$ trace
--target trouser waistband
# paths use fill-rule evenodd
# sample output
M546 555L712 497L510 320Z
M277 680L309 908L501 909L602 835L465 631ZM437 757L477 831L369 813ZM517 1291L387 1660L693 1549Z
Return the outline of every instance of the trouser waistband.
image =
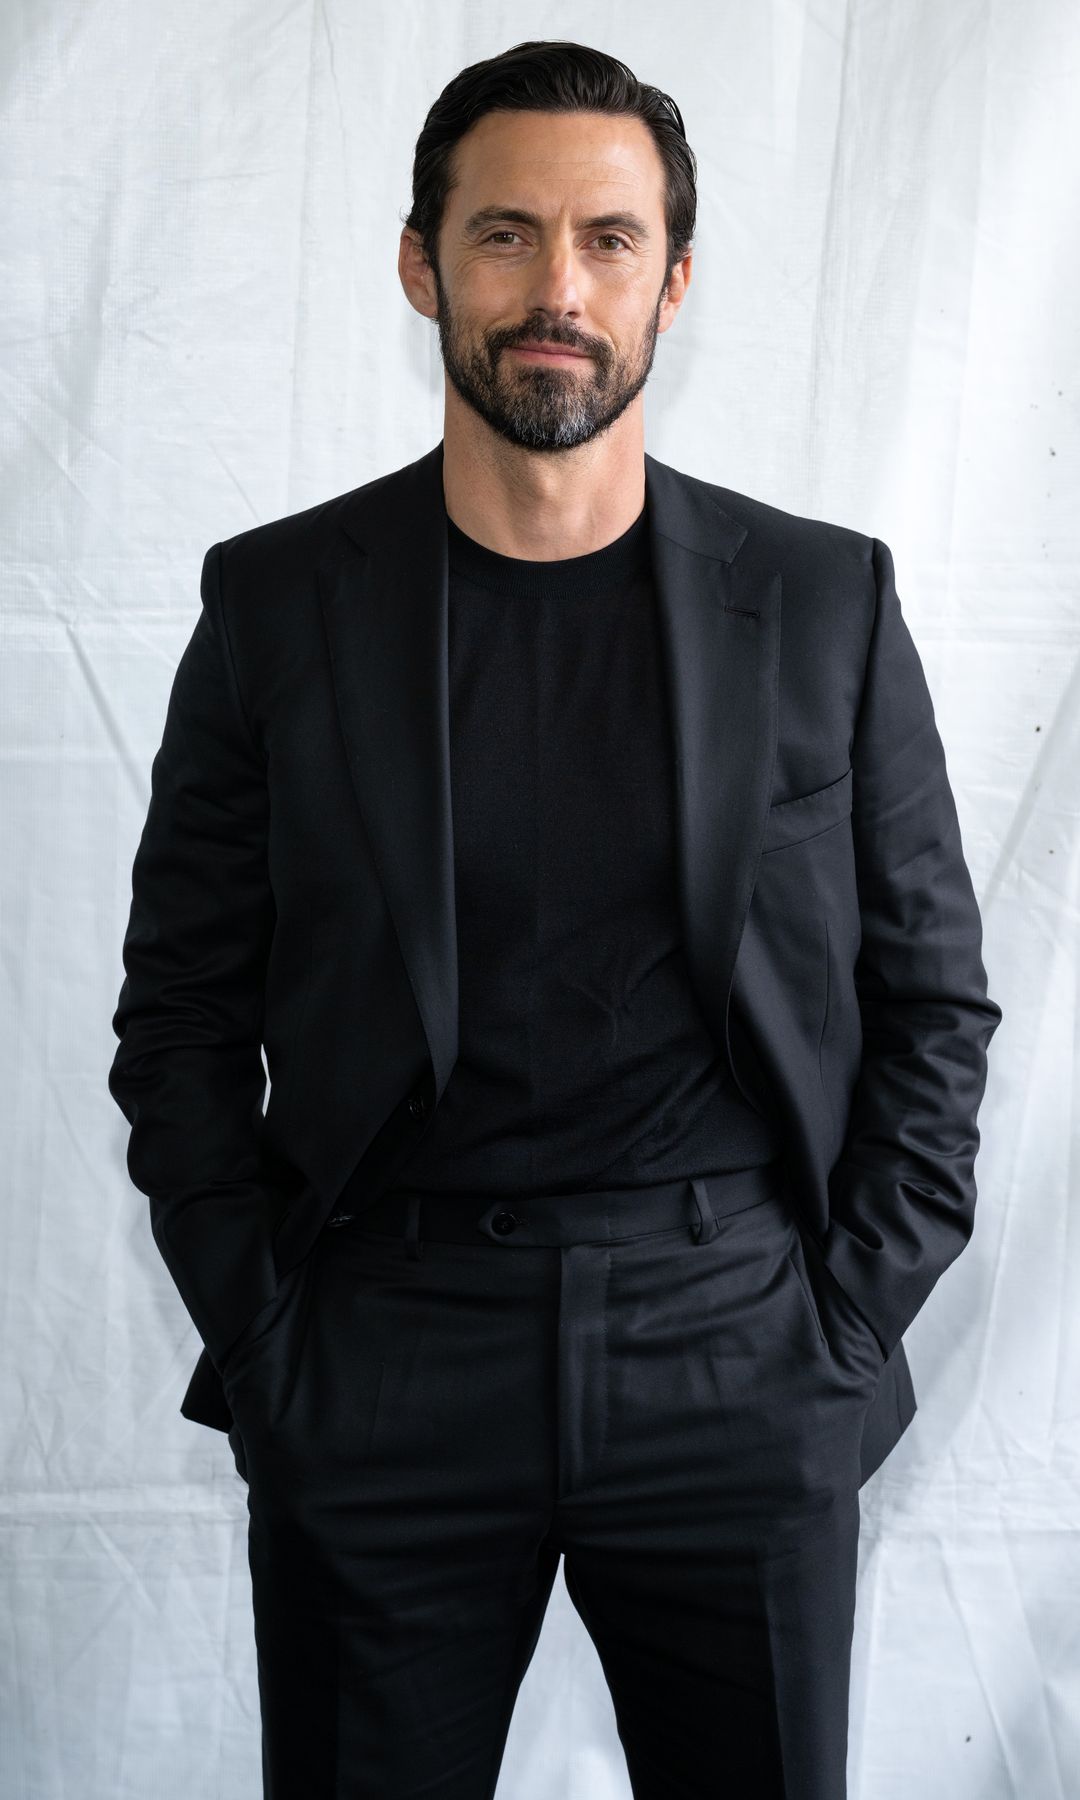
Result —
M520 1196L512 1194L492 1200L485 1196L431 1195L405 1189L386 1196L359 1211L338 1211L327 1220L328 1229L355 1223L358 1231L403 1237L408 1255L419 1256L421 1239L478 1245L484 1242L521 1247L554 1246L615 1240L686 1225L694 1242L707 1243L716 1233L721 1218L769 1200L780 1191L783 1181L783 1159L776 1159L768 1164L641 1187Z

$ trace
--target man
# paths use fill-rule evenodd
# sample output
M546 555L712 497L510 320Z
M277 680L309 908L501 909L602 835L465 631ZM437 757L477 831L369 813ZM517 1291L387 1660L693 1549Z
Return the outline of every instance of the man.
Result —
M571 44L528 43L461 72L434 105L419 139L398 271L409 302L437 324L446 377L443 441L406 469L215 546L203 565L203 610L177 670L136 864L110 1089L132 1125L127 1159L167 1264L205 1345L181 1410L229 1434L247 1490L266 1793L275 1798L493 1795L514 1704L558 1566L605 1668L635 1796L843 1797L860 1485L888 1454L916 1410L901 1335L972 1231L978 1110L998 1007L987 998L979 922L927 686L899 607L888 546L850 529L796 517L673 469L643 452L643 385L691 279L695 167L675 105L606 55Z

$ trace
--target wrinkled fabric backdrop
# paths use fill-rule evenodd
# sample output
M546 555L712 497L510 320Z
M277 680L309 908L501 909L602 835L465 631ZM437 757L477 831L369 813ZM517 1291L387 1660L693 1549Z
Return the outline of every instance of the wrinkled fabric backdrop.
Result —
M106 1088L132 871L173 672L198 616L201 556L217 540L339 493L418 457L441 437L443 386L435 327L410 310L395 273L415 139L429 104L459 68L533 36L568 37L614 53L677 99L700 164L693 285L646 388L646 446L663 460L740 492L885 538L934 697L985 929L990 988L1005 1016L990 1053L975 1235L905 1337L921 1408L904 1441L864 1490L850 1734L851 1800L1075 1800L1080 1791L1080 1426L1076 1110L1080 808L1080 382L1078 378L1080 11L1070 0L774 0L774 4L359 4L352 0L13 0L0 19L3 74L2 884L3 1356L0 1368L0 1791L6 1800L255 1800L261 1789L244 1495L225 1436L184 1421L177 1408L200 1345L151 1238L147 1204L125 1174L126 1125ZM615 1800L631 1792L602 1671L559 1578L511 1727L498 1793L516 1800Z

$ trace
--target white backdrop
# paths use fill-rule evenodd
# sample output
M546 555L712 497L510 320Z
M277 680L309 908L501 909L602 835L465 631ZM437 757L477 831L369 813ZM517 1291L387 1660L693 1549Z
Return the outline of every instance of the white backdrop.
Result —
M243 1487L224 1436L183 1420L177 1408L200 1345L150 1236L148 1206L125 1175L126 1124L106 1090L132 866L174 669L198 615L201 555L216 540L345 490L421 455L442 435L442 381L435 327L410 310L395 274L414 143L428 105L458 68L528 37L568 37L612 52L677 98L701 164L694 281L646 388L647 448L676 466L778 505L884 537L933 692L985 928L990 989L1005 1017L991 1048L975 1235L905 1337L921 1409L895 1453L865 1488L852 1684L850 1800L1075 1800L1080 1793L1080 1316L1076 1088L1080 902L1080 367L1080 11L1072 0L719 0L390 5L389 0L12 0L0 18L4 101L0 715L3 1218L0 1488L0 1795L10 1800L257 1800L261 1781ZM630 1792L602 1670L559 1577L510 1731L499 1800L616 1800Z

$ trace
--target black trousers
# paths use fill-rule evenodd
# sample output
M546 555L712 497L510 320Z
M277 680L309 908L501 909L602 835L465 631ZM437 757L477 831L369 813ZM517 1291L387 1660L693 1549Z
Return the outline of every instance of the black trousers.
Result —
M567 1591L602 1660L635 1800L843 1800L859 1518L859 1432L882 1362L876 1339L819 1258L775 1166L652 1188L514 1200L387 1198L364 1215L332 1222L230 1351L222 1376L236 1425L229 1438L248 1486L248 1539L261 1710L264 1792L269 1800L483 1800L494 1794L516 1695L536 1645L561 1555Z

